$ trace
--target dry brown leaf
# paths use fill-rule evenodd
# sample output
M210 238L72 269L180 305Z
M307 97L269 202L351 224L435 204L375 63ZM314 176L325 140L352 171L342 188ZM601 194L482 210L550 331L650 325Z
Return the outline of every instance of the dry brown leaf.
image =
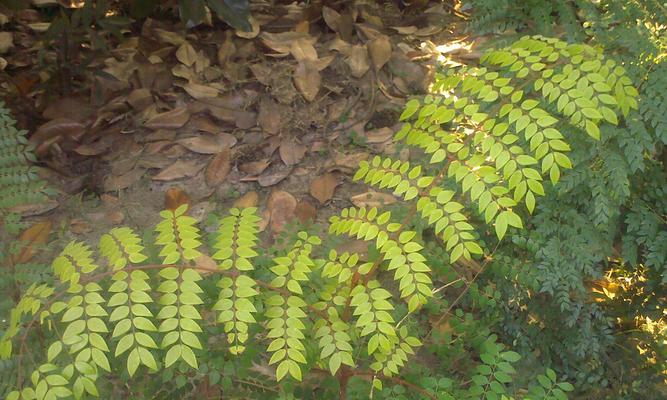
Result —
M296 88L297 88L306 100L312 102L316 97L319 91L321 83L321 77L317 68L312 62L305 61L299 63L296 67L293 76Z
M179 61L183 64L191 68L197 60L197 53L193 47L187 41L180 46L176 52L176 56Z
M419 30L416 26L397 26L395 27L390 27L395 30L399 33L403 35L409 35L413 34Z
M258 35L260 31L260 25L258 21L254 18L251 16L247 19L250 24L252 29L248 32L239 30L235 30L235 34L240 37L246 39L253 39L258 36Z
M52 227L51 221L44 221L36 223L22 232L19 237L19 241L18 252L12 255L12 264L23 264L29 262L40 249L48 240Z
M231 169L231 150L225 149L214 156L207 167L205 173L206 184L210 187L217 186L221 184L229 173Z
M77 141L85 134L86 128L82 123L68 118L57 118L40 126L30 138L30 142L36 145L38 145L47 140L57 137L67 137Z
M218 270L218 266L217 262L207 255L202 253L195 260L195 268L198 268L199 275L206 276L214 273Z
M278 105L274 101L267 97L262 97L259 104L259 112L257 121L263 131L270 135L279 133L282 123L281 112Z
M191 207L192 201L189 195L182 189L178 187L170 187L165 193L165 209L170 210L176 210L180 205L187 204L188 209Z
M315 179L311 182L310 189L310 194L320 202L320 204L324 204L333 197L338 181L336 175L332 173L325 173L325 174Z
M265 45L279 54L270 54L270 56L277 57L286 57L290 52L293 42L301 39L305 39L313 45L317 42L317 38L311 36L306 33L290 31L292 32L273 33L263 32L259 35Z
M259 197L257 191L251 191L246 193L235 201L234 200L233 207L242 208L256 207L258 203L258 199Z
M296 61L300 62L305 61L314 61L318 59L318 55L313 45L313 42L307 38L299 38L291 43L290 52Z
M369 191L368 192L353 196L351 198L352 203L357 207L364 207L368 208L373 207L380 207L386 205L395 203L397 201L395 197L389 194L380 192Z
M218 63L221 67L226 65L226 64L235 53L237 49L233 39L231 31L226 31L226 38L218 50L217 55L217 59Z
M260 185L261 186L265 187L274 185L285 179L286 177L290 175L291 171L291 167L282 167L284 168L279 168L267 173L260 175L257 180Z
M167 181L194 176L203 168L203 164L202 164L196 160L177 160L173 164L159 172L157 175L153 176L153 180Z
M357 78L361 78L368 70L370 66L369 62L368 53L366 45L355 45L350 48L348 60L347 58L346 62L350 68L352 75Z
M88 156L93 156L102 154L108 151L110 143L105 143L101 141L98 141L91 144L84 144L76 147L73 151L81 155Z
M144 126L151 129L176 129L182 127L189 120L190 114L187 107L180 107L154 116L144 123Z
M82 234L91 232L93 229L90 224L86 221L80 218L73 218L70 222L70 227L69 229L72 233L77 234Z
M316 207L312 205L309 201L302 201L297 204L295 211L295 214L301 223L305 223L311 220L315 220L317 215L317 211Z
M336 32L338 31L341 16L338 12L331 8L323 5L322 10L322 15L325 22L329 28Z
M365 134L367 143L383 143L391 139L394 133L392 129L388 127L384 127L364 132Z
M159 28L153 28L153 32L156 37L160 42L169 44L179 46L186 42L184 36L176 32L169 31Z
M279 149L279 153L282 160L286 165L290 166L294 165L298 163L302 160L305 155L307 149L304 145L295 142L291 140L287 140L282 142Z
M185 79L189 82L195 82L199 81L199 78L194 70L191 68L181 64L178 64L171 69L172 75L176 77Z
M284 226L294 218L294 214L297 204L296 198L288 192L279 190L276 190L271 193L267 203L267 208L270 213L270 225L272 233L280 233L284 228Z
M262 160L255 161L244 163L238 166L239 170L247 174L252 175L258 175L262 173L270 164L267 158Z
M134 89L127 98L127 102L129 103L131 107L137 111L141 111L153 104L153 97L149 89L146 88Z
M219 90L210 86L194 83L188 83L182 86L185 91L191 96L197 100L205 98L217 97L219 93Z
M392 52L392 48L391 43L389 39L386 35L380 35L368 43L368 51L375 70L377 72L388 62L391 57Z
M107 176L103 184L103 188L105 192L115 191L124 189L132 185L140 180L144 173L144 169L140 168L136 168L123 175L118 176L112 175Z
M272 75L274 71L270 66L258 63L250 65L250 69L257 80L262 84L266 86L270 86L272 79Z
M227 148L230 148L236 144L236 139L233 135L224 133L219 135L203 134L199 136L191 137L178 140L177 142L189 150L201 154L215 154L220 152Z
M8 52L14 45L13 40L13 36L12 32L2 31L4 32L0 32L0 54L4 54Z

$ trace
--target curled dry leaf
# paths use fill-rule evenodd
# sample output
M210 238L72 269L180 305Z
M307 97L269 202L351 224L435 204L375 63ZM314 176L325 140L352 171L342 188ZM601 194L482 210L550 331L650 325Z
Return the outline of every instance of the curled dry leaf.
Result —
M183 64L191 68L197 60L197 54L194 48L187 41L180 46L176 52L176 56L179 61Z
M48 240L52 227L51 221L42 221L35 224L25 230L20 234L18 251L12 255L12 264L23 264L29 262L40 249L40 247L46 244Z
M191 207L192 201L189 195L182 189L178 187L170 187L165 193L165 209L172 210L176 210L180 205L187 204L188 209Z
M233 135L224 133L218 135L204 134L198 136L181 139L176 142L191 151L201 154L215 154L220 152L227 148L233 147L237 141Z
M368 43L368 51L375 70L376 72L380 70L390 59L392 54L392 50L391 43L389 39L386 35L380 35Z
M353 196L351 198L352 203L357 207L364 207L368 208L373 207L380 207L385 205L392 204L396 202L396 198L389 194L380 192L370 191L368 192Z
M258 35L260 31L260 25L258 21L254 18L251 16L247 19L250 24L252 29L248 32L239 30L235 30L235 34L240 37L246 39L252 39L258 36Z
M338 181L336 175L332 173L325 173L325 174L315 179L311 182L310 189L310 194L320 202L320 204L324 204L333 197Z
M270 213L270 228L273 233L280 233L284 228L284 226L294 218L294 214L297 204L296 198L291 194L285 191L277 190L271 193L267 203L267 208Z
M258 203L258 199L259 197L257 191L251 191L246 193L235 201L234 200L233 206L239 208L243 208L256 207Z
M106 192L121 190L129 187L140 180L144 173L144 169L140 168L136 168L122 175L117 176L115 175L109 175L104 181L103 186L103 190Z
M261 160L244 163L239 166L239 170L247 174L252 175L258 175L265 171L271 163L266 159Z
M195 176L204 166L196 160L177 160L176 162L161 171L151 179L153 180L166 181Z
M208 186L211 187L217 186L221 184L229 173L231 169L231 149L224 149L213 157L206 169L205 174L205 179Z
M31 135L30 141L35 144L40 144L43 142L56 137L67 137L77 141L85 134L86 128L82 123L68 118L57 118L40 126L32 136Z
M312 40L305 38L300 38L292 42L290 46L290 52L294 58L297 62L308 61L314 61L318 59L318 55L316 49L314 48Z
M319 91L321 83L321 77L317 68L313 62L307 60L300 63L296 66L293 77L296 87L306 100L312 102L316 97Z
M306 146L295 142L291 140L286 140L281 143L279 150L280 156L284 163L289 166L295 165L301 161L305 155L307 149Z
M190 114L187 107L181 107L162 113L156 115L144 123L144 126L151 129L176 129L181 127L186 124L190 117Z
M301 39L305 39L313 45L317 40L317 38L311 36L306 33L290 31L292 32L273 33L263 32L259 35L263 43L268 47L279 54L270 54L270 56L279 57L286 57L290 52L293 42Z
M367 49L365 45L355 45L350 48L348 60L347 58L346 62L350 68L352 75L357 78L361 78L368 70L370 68Z

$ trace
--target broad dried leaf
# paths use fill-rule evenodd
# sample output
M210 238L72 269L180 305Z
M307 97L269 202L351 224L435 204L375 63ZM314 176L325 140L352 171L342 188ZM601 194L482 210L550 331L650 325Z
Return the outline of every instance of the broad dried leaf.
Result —
M267 158L262 160L255 161L244 163L238 166L239 170L247 174L252 175L259 175L269 167L270 163Z
M317 215L317 211L316 207L312 205L309 201L302 201L297 204L295 211L295 214L301 223L305 223L311 220L315 220Z
M31 137L30 141L35 144L40 144L43 142L56 137L67 137L77 141L85 134L86 128L82 123L68 118L57 118L40 126Z
M336 175L332 173L327 173L311 181L310 189L310 194L320 202L320 204L324 204L333 197L338 181Z
M217 55L217 59L218 63L221 67L226 65L226 64L230 59L236 52L237 50L236 46L232 37L231 31L226 31L226 38L218 50Z
M218 266L217 262L207 255L202 253L195 260L195 265L200 275L205 276L215 273L215 271L218 271Z
M392 48L391 43L389 39L386 35L380 35L368 43L368 51L375 70L376 72L380 70L390 59L392 54Z
M282 123L281 112L279 106L274 101L267 97L263 97L260 101L259 108L259 112L257 120L258 123L264 132L271 135L279 133Z
M170 187L165 193L165 209L172 210L176 210L180 205L187 204L188 209L191 207L192 201L189 195L182 189L178 187Z
M121 190L129 187L140 180L144 173L144 169L140 168L136 168L124 174L119 176L110 175L104 180L103 187L104 191L107 192Z
M235 30L235 34L240 37L246 39L253 39L258 36L258 35L260 31L260 25L258 21L254 18L251 15L248 19L248 23L249 23L251 27L251 31L245 32L247 31Z
M395 197L389 194L380 192L369 191L368 192L353 196L351 198L352 203L357 207L364 207L368 208L373 207L380 207L386 205L395 203L397 201Z
M183 88L189 95L198 100L200 99L207 98L217 97L219 93L218 89L208 86L200 84L194 83L188 83L182 86Z
M279 57L286 57L290 52L293 42L301 39L305 39L313 45L317 42L317 38L311 36L306 33L291 31L293 32L273 33L263 32L259 35L265 45L279 54L270 54L270 56Z
M182 127L190 119L190 114L187 107L180 107L173 110L158 114L148 120L144 124L145 127L152 129L176 129Z
M336 32L338 32L341 15L338 12L331 8L323 5L322 10L322 15L325 22L329 28Z
M153 97L149 89L146 88L134 89L127 98L127 102L129 103L131 107L137 111L141 111L145 109L154 103Z
M306 100L312 102L316 97L319 91L321 83L321 77L317 68L311 61L305 61L298 64L295 69L293 78L296 86Z
M291 194L285 191L277 190L271 193L267 203L267 208L270 213L270 223L271 231L275 233L281 232L284 228L284 226L294 218L294 214L297 204L296 198Z
M388 127L383 127L385 128L381 128L368 131L365 132L366 139L367 143L382 143L386 142L392 138L394 133L392 129Z
M289 166L294 165L298 163L302 160L305 155L307 149L306 146L295 142L291 140L286 140L281 143L279 150L280 156L284 163Z
M197 60L197 53L193 47L187 41L180 46L176 52L176 56L179 61L183 64L191 68Z
M217 186L221 184L229 173L231 169L231 149L225 149L214 156L207 167L205 173L206 184L210 187Z
M318 59L318 55L313 45L313 42L307 38L299 38L291 43L290 52L296 61L300 62L305 61L314 61Z
M227 133L223 133L218 135L204 134L198 136L181 139L176 142L180 144L189 150L201 154L215 154L232 147L236 144L237 140L233 135Z
M13 34L12 32L2 31L4 32L0 32L0 54L4 54L8 52L13 46L14 48L13 38Z
M366 49L366 45L356 45L352 46L349 52L349 56L346 62L349 65L352 75L357 78L361 78L368 70L370 67L367 48Z
M255 191L251 191L246 193L235 201L234 200L233 207L242 208L256 207L258 203L259 194Z
M47 243L52 227L52 223L49 221L43 221L34 224L29 228L23 231L19 237L19 241L18 252L12 256L12 264L23 264L29 262L40 249L40 248Z
M288 175L289 176L292 170L290 167L285 167L283 168L279 168L267 173L260 175L257 181L261 186L265 187L274 185L285 179Z
M204 166L196 160L177 160L176 162L161 171L151 179L153 180L166 181L195 176Z

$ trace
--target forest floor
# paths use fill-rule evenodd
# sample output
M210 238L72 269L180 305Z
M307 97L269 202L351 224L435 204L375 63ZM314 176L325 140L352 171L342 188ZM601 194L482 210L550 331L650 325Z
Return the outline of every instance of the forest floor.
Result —
M123 29L121 37L105 36L107 49L93 52L88 45L91 33L72 31L48 41L36 34L49 26L54 10L33 7L6 16L2 59L4 80L0 92L18 121L19 128L27 129L45 177L59 193L49 204L21 210L35 223L48 220L64 242L74 239L94 244L102 233L124 224L146 233L159 219L159 211L186 202L191 205L190 214L200 219L233 206L258 206L263 217L262 227L275 236L289 223L324 222L343 207L380 205L397 201L390 194L370 192L350 179L358 162L375 154L397 152L392 139L402 107L410 96L425 93L438 64L476 62L480 37L473 42L464 32L464 19L440 1L401 10L392 3L373 2L355 9L295 5L253 7L253 32L236 31L217 20L186 30L177 18L149 19Z

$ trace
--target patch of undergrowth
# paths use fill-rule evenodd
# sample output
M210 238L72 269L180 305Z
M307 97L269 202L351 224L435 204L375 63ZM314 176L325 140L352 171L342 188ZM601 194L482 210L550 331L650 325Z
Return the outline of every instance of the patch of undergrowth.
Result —
M394 139L414 149L412 160L377 156L361 163L353 178L404 199L398 209L350 208L331 218L325 230L315 228L292 231L273 246L264 245L256 208L232 209L215 222L215 232L209 238L187 214L187 205L163 212L152 236L141 239L130 227L116 227L95 244L72 242L51 263L55 284L37 283L23 293L0 343L0 356L17 355L8 399L118 397L194 398L208 395L271 398L562 399L575 388L564 380L582 381L549 353L554 345L533 346L535 334L553 318L552 308L570 313L565 329L574 329L591 315L573 304L571 293L582 290L571 272L583 258L592 274L600 261L592 242L575 240L577 231L566 225L583 217L580 205L558 219L551 210L571 191L582 193L573 181L593 163L615 162L600 155L638 109L637 91L619 63L604 57L600 49L539 36L521 38L510 47L486 53L480 66L444 71L436 76L431 95L408 102L400 118L406 122ZM362 240L368 245L368 253L345 252L344 242ZM533 364L532 374L516 374L518 362ZM545 263L558 254L560 270L550 271ZM26 347L39 344L34 361L27 357ZM617 183L614 169L602 178ZM572 253L562 253L562 245L573 246ZM576 346L588 338L572 336ZM548 241L544 248L533 245L538 240ZM566 347L561 352L577 352L577 347Z

